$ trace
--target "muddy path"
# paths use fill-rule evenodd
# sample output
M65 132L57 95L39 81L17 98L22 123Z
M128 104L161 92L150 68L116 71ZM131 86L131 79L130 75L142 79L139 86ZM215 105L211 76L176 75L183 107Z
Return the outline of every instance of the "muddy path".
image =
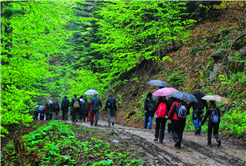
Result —
M133 140L140 143L139 144L148 154L152 156L155 163L155 165L171 165L173 164L203 166L207 165L226 166L246 166L246 144L239 142L239 141L221 138L222 142L221 146L217 148L217 144L214 138L212 136L212 147L206 146L207 138L206 132L196 137L193 132L184 132L182 144L181 148L175 148L173 139L171 134L167 134L167 131L165 131L164 143L153 142L155 129L146 129L120 125L116 124L113 126L108 126L107 122L99 119L98 126L90 126L89 122L76 122L75 124L89 128L93 128L105 130L114 130L121 138ZM66 123L72 123L69 119Z

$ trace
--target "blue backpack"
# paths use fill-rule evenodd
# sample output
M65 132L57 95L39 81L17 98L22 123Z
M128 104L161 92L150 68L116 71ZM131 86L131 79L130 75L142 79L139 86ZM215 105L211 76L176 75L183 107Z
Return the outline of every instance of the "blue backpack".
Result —
M176 113L179 118L186 118L187 113L187 109L185 105L185 104L180 102L178 105Z
M212 123L218 123L219 121L219 114L217 110L215 110L211 112L211 114L210 119Z

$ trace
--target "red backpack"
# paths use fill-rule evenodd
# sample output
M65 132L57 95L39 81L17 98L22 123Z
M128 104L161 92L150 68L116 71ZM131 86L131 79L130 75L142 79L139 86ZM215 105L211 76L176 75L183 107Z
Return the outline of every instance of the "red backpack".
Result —
M161 102L158 107L156 113L156 115L160 118L165 118L166 114L167 116L166 111L167 107L165 103L163 102Z

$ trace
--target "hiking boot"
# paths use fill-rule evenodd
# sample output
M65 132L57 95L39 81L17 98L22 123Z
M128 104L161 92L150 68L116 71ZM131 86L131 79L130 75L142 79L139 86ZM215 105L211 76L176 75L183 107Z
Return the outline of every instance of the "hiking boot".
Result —
M222 145L221 144L221 140L220 139L217 141L218 143L217 147L218 146Z
M159 143L163 143L163 140L160 140Z
M180 140L178 139L175 144L175 147L180 147Z
M114 122L112 122L112 127L114 124Z
M211 147L212 146L211 143L207 143L206 145Z
M198 127L195 131L195 135L199 134L199 129Z
M154 138L154 141L157 141L158 139L159 138Z

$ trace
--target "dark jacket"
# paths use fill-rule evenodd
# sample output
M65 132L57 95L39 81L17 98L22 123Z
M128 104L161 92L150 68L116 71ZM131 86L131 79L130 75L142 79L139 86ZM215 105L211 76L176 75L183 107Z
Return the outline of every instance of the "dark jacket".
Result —
M211 108L208 108L207 112L206 110L206 114L201 124L202 126L206 121L209 116L209 123L211 123L211 121L210 117L213 110ZM217 109L214 111L218 111L219 115L219 122L217 123L220 123L220 112L219 108L215 108Z
M109 98L107 99L105 109L108 110L106 109L110 108L110 112L111 116L114 116L115 115L115 111L117 111L116 100L117 99L113 98L112 94L109 94ZM111 101L112 99L115 104L113 108L112 109L109 105L110 103L110 99Z
M173 102L173 103L171 107L168 115L168 119L173 120L186 120L186 118L179 118L176 113L179 102L177 101ZM187 104L185 103L187 110L187 115L189 115L190 111L190 110Z
M147 95L146 100L145 98L144 109L146 111L148 111L149 107L148 109L148 105L151 100L154 101L152 97L152 93L150 91Z
M54 103L53 105L54 109L53 107L54 111L55 112L59 112L60 110L59 104L58 103ZM56 104L58 107L56 109Z
M92 111L98 111L99 110L99 106L102 107L102 105L101 100L97 97L96 96L92 98L90 102L91 105L92 103Z
M83 104L82 102L81 111L81 113L86 114L88 114L90 110L90 108L89 103L85 97ZM86 104L87 105L89 106L87 110L86 108Z
M75 97L74 97L71 102L71 106L73 109L80 110L81 108L82 103L80 102L79 98ZM79 108L74 108L74 102L77 101L79 102Z
M198 101L199 102L191 102L189 105L189 107L193 106L193 110L197 110L196 109L200 110L204 109L204 105L205 106L207 110L208 106L208 104L206 100L200 99L205 96L204 93L203 93L200 91L195 91L193 94L196 98Z
M64 96L64 100L63 98L61 105L61 110L64 111L68 112L69 111L70 103L69 99L67 99L67 96ZM68 108L64 108L64 105L66 99L68 102Z

